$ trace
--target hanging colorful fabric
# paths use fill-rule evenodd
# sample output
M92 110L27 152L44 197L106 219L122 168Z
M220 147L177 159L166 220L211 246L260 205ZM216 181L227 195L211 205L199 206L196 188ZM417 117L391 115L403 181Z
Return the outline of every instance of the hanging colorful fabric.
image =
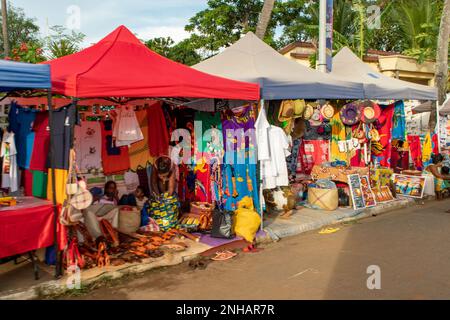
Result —
M432 133L428 132L425 137L425 138L422 149L422 161L425 167L426 168L431 162L431 157L433 150L432 145L431 134Z
M434 154L438 154L439 152L439 141L438 141L439 139L437 134L433 134L432 138L433 152Z
M331 149L331 157L330 161L347 161L347 155L345 152L341 152L339 146L339 141L346 141L346 132L345 127L342 121L339 113L336 113L333 117L330 122L332 128Z
M371 148L373 160L376 160L381 166L386 167L390 167L390 161L392 146L391 147L392 135L392 126L394 110L394 104L386 106L380 106L382 111L380 116L375 126L375 127L381 140L377 141L372 138L372 148Z
M406 121L404 107L405 109L404 103L403 101L399 101L395 103L394 112L393 122L392 137L393 140L398 140L405 141L406 131Z
M420 140L420 137L416 135L408 135L407 138L412 159L416 169L418 170L422 170L423 168L422 156L422 152Z

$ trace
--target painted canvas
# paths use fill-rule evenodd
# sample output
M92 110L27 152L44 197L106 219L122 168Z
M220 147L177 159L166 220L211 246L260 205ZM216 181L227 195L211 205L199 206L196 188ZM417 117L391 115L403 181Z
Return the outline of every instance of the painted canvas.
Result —
M350 188L353 206L354 210L361 209L362 209L366 207L362 190L361 179L359 174L351 174L353 175L348 175L348 183Z
M373 192L370 185L370 181L368 176L362 176L360 177L361 181L361 187L364 199L365 205L367 207L373 207L377 204L374 193Z
M398 174L393 175L393 180L395 184L396 193L401 196L417 198L423 198L424 191L426 178L421 176L413 176Z

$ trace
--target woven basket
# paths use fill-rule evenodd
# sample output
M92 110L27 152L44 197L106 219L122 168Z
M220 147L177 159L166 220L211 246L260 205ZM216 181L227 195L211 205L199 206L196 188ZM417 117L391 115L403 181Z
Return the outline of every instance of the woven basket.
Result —
M126 233L132 233L136 232L139 228L141 223L141 212L135 208L131 210L123 209L121 208L119 212L119 226L118 230L121 232Z
M316 206L324 210L331 211L338 209L339 200L338 193L338 189L328 189L308 188L308 203Z

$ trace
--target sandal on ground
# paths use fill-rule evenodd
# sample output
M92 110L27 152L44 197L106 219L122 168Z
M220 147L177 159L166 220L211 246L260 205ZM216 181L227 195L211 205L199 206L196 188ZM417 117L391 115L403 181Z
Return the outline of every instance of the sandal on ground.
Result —
M221 252L217 252L215 257L211 258L212 260L217 261L223 261L228 260L236 256L237 254L230 251L223 251Z

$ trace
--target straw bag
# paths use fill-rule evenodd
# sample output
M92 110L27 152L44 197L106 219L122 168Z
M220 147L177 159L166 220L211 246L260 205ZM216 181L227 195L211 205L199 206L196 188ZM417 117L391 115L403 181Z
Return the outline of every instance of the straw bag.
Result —
M141 224L141 212L137 208L126 206L120 208L119 215L119 226L118 230L123 233L127 234L136 232L139 228Z
M325 189L313 188L309 187L308 190L308 203L312 205L316 206L324 210L330 211L337 210L339 202L338 189Z

